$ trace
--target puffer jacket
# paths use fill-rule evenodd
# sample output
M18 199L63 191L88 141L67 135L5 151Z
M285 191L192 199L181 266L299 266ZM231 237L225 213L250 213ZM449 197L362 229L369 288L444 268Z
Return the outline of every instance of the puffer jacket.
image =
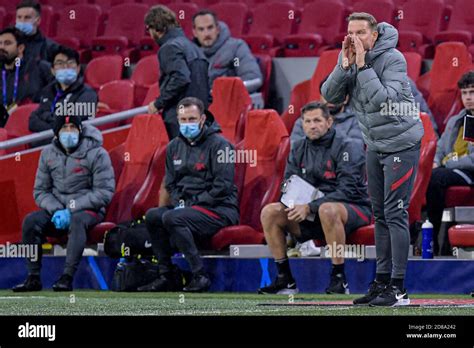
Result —
M114 173L110 158L106 150L102 147L103 139L99 130L91 125L84 125L79 145L75 151L68 155L55 137L52 143L43 149L40 158L34 186L34 198L37 205L52 214L57 210L68 209L72 212L86 210L91 210L105 215L105 208L111 201L115 188Z

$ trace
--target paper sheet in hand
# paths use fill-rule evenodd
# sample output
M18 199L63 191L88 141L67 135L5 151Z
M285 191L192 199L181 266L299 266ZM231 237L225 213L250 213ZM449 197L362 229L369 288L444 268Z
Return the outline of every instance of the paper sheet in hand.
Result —
M464 121L464 131L463 138L465 141L474 142L474 116L466 114Z
M295 205L306 204L319 198L324 197L324 194L319 190L307 182L303 179L296 175L292 175L284 184L282 188L282 195L280 201L283 204L288 207L292 207ZM310 214L306 219L313 222L315 218L315 214Z

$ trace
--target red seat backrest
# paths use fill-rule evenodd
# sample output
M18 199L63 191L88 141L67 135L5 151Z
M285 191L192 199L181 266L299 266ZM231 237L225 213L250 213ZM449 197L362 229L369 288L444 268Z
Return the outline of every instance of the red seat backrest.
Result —
M133 45L137 45L139 41L144 35L145 31L144 22L144 18L149 9L148 5L133 3L125 3L120 5L114 6L110 9L107 26L106 25L104 36L125 36Z
M456 0L453 5L453 9L448 26L448 30L464 30L474 33L474 15L473 17L474 9L474 1L470 0Z
M159 97L160 93L159 87L159 83L157 82L150 86L143 102L143 105L147 105Z
M141 86L145 86L149 87L153 84L158 82L160 73L159 68L159 62L156 55L150 55L144 57L138 61L132 74L130 79L135 82L136 85Z
M392 24L394 23L395 15L395 5L392 0L363 0L356 2L353 6L353 12L365 12L369 13L374 16L378 23L382 22L386 22Z
M278 197L280 185L282 179L287 157L289 152L289 140L288 133L285 126L277 112L273 110L252 110L249 114L246 127L244 141L244 150L251 151L255 151L256 157L256 165L246 164L244 186L240 203L240 213L241 219L240 224L247 225L261 231L260 216L260 212L264 205L276 200Z
M252 103L251 99L241 79L236 77L222 77L215 80L212 88L213 102L210 106L209 109L214 115L221 128L224 137L234 144L240 141L242 136L243 131L242 127L246 117L251 107ZM241 129L238 128L240 124Z
M248 23L249 15L248 6L244 3L229 3L220 3L210 6L210 10L215 12L219 20L225 22L228 26L233 37L239 37L245 34L246 29Z
M301 14L301 22L298 29L298 33L306 34L307 33L316 33L322 36L326 44L334 44L335 37L342 32L347 32L347 24L344 19L345 13L345 6L343 2L336 0L316 0L305 5Z
M100 86L108 82L121 79L123 70L123 58L119 55L108 55L106 56L98 57L91 60L88 64L85 70L85 82L95 89L98 90Z
M418 0L414 1L408 1L403 5L400 13L403 17L399 21L398 29L401 31L417 31L423 34L424 37L430 41L432 41L435 35L442 29L442 25L444 20L443 16L445 8L444 0Z
M90 46L92 39L98 35L99 24L102 12L101 8L97 5L87 4L82 4L62 9L59 13L59 19L57 23L57 37L74 37L79 39L83 45Z
M111 109L115 111L122 111L127 110L133 108L134 104L134 85L133 81L127 80L116 80L107 83L101 86L98 93L98 98L99 102L105 103Z
M41 20L40 27L39 27L43 34L44 35L48 37L54 35L55 29L55 25L54 20L55 22L53 7L48 5L42 5L41 8Z
M419 53L415 52L401 52L404 56L407 63L407 73L410 78L414 81L416 81L420 75L422 62L422 57Z
M6 130L10 139L27 135L32 134L29 130L29 118L32 112L38 108L38 104L24 104L26 105L19 106L13 111L8 120L5 126L5 130Z
M334 50L329 50L322 53L320 57L314 73L311 78L310 87L311 92L310 95L310 101L320 99L320 92L319 88L320 82L330 74L333 70L337 63L337 61L340 50L336 49Z
M135 196L141 187L145 179L152 158L157 149L165 146L168 142L168 138L164 124L161 118L155 115L146 115L135 116L133 120L132 127L125 142L124 155L124 165L116 184L116 190L114 196L107 212L106 221L115 222L123 222L131 219L131 207Z
M418 168L411 196L410 205L408 209L410 224L421 220L421 209L425 202L426 193L431 175L434 157L436 152L437 136L432 126L429 115L425 113L420 113L420 116L423 123L424 133L421 144L420 157Z
M199 8L196 4L192 3L172 3L165 5L175 12L177 18L185 34L188 38L192 38L193 36L192 30L193 28L192 18L195 13L198 12Z

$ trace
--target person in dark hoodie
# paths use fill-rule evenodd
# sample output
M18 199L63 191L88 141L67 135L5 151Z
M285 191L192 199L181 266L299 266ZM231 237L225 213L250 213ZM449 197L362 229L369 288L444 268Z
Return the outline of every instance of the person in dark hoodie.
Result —
M201 50L197 47L185 36L183 31L179 26L175 13L165 6L158 5L151 8L145 17L145 26L151 36L159 45L158 57L160 68L160 77L159 82L160 96L148 105L148 112L152 114L161 111L168 134L170 140L179 135L179 128L176 111L176 104L185 97L195 97L201 100L207 108L211 101L208 73L208 63Z
M36 175L33 194L36 203L40 210L29 214L24 219L22 228L23 244L37 245L38 257L27 259L28 277L24 282L13 288L14 292L37 291L43 289L40 277L41 265L41 245L47 235L51 233L68 235L66 260L63 274L53 286L53 291L71 291L73 278L81 259L86 242L88 230L103 220L106 206L110 203L115 189L114 171L107 151L102 147L103 141L102 135L98 129L90 125L83 126L80 117L70 116L59 116L55 118L54 132L55 136L51 144L47 146L42 150Z
M285 237L285 231L289 232L301 243L314 239L325 239L331 251L332 265L330 283L325 293L349 294L349 290L344 270L344 255L336 251L345 245L346 236L360 227L370 223L371 212L365 180L365 152L355 146L347 137L331 127L333 122L327 106L319 102L311 102L304 106L301 111L306 138L296 141L289 156L284 177L286 181L294 174L320 190L325 195L306 204L297 204L292 207L286 207L281 202L272 203L264 207L261 213L261 221L267 243L276 263L278 273L273 283L258 290L259 294L296 294L298 290L290 268ZM307 218L314 213L314 218L311 222Z
M97 106L97 94L93 89L84 83L83 78L80 74L79 55L76 51L67 47L60 46L55 53L52 62L53 67L51 71L55 77L55 81L46 86L40 93L40 104L38 108L31 113L29 120L29 129L33 132L39 132L51 129L54 124L56 116L60 116L71 115L80 117L84 120L95 117Z
M42 60L51 61L52 56L57 49L59 44L43 35L39 28L41 21L41 6L36 0L23 0L16 6L16 28L23 32L26 37L25 58L36 62Z
M24 40L24 35L17 29L12 27L0 31L0 58L2 103L10 115L19 105L35 102L39 102L39 96L40 92L53 78L50 71L50 66L46 61L35 62L24 59L24 51L25 47ZM0 128L5 125L7 118L0 121Z
M250 93L256 92L263 85L263 79L261 71L257 61L253 55L244 40L231 37L230 31L227 25L223 22L218 20L217 15L213 12L209 10L202 10L193 15L193 26L194 42L201 48L209 62L209 76L211 89L215 79L224 76L236 76L241 78Z
M189 97L180 101L177 107L180 135L172 140L167 146L165 184L170 196L171 205L150 209L145 216L146 225L152 239L152 246L159 263L159 278L149 284L139 288L138 291L177 291L198 292L205 291L210 287L211 283L203 268L197 245L208 240L222 228L239 223L239 212L237 196L237 188L234 182L234 164L221 158L226 151L233 150L232 144L219 134L221 131L212 114L204 108L204 103L197 98ZM171 262L174 246L183 253L193 273L192 280L183 288L179 271Z
M397 50L398 32L392 25L383 22L379 24L371 14L361 12L351 14L348 19L348 34L344 40L337 64L322 87L322 94L327 101L336 104L341 103L348 93L351 97L350 105L357 116L364 140L367 146L367 167L368 187L375 218L376 266L376 279L370 284L368 294L354 300L354 305L387 306L409 305L410 301L404 285L410 241L408 213L408 208L418 166L422 138L424 131L417 106L412 94L407 74L407 65L402 53Z

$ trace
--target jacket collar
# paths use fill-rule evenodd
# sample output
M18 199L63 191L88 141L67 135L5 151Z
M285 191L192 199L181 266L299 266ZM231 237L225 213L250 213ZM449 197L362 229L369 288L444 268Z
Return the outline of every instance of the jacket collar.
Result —
M334 129L330 128L327 133L320 138L315 140L310 140L310 139L306 137L306 142L312 146L315 146L320 147L318 146L330 147L333 141L333 139L336 133Z
M158 45L162 46L164 44L168 41L177 37L184 36L185 36L183 31L181 28L177 27L176 28L172 28L170 29L157 41Z

